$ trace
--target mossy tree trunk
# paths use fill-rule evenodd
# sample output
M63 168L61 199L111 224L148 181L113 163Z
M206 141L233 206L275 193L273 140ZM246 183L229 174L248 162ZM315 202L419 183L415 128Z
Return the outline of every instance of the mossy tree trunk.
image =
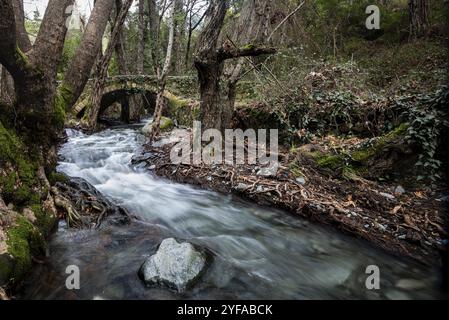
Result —
M25 26L24 9L23 0L13 0L12 3L14 12L16 27L17 43L22 52L27 53L32 47L30 40L26 31ZM0 84L0 101L6 104L12 105L15 101L15 96L14 81L8 71L4 68L0 68L1 69Z
M46 149L52 146L57 135L63 124L63 116L55 103L56 97L56 72L62 53L64 41L67 30L66 21L69 16L66 12L67 7L73 4L74 0L50 0L33 48L26 55L20 48L18 31L14 8L12 1L2 1L0 5L0 42L2 47L0 51L0 62L8 71L14 80L16 100L14 114L9 115L10 119L20 133L29 141Z

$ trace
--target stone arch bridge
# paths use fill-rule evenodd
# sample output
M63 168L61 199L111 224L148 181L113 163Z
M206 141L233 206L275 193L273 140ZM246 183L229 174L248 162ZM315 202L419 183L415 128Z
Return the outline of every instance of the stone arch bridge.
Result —
M122 110L122 121L130 122L128 111L128 119L123 119L123 111L125 98L140 94L144 99L145 108L150 112L154 111L157 92L157 79L155 76L131 75L125 76L118 76L107 78L101 101L101 105L97 121L112 105L119 104ZM167 104L166 116L174 117L181 123L190 121L194 114L194 110L197 106L197 78L192 76L180 76L178 77L168 77L167 82L166 90L164 94ZM86 112L90 105L93 84L94 80L89 80L82 95L72 110L72 117L81 120L87 113Z

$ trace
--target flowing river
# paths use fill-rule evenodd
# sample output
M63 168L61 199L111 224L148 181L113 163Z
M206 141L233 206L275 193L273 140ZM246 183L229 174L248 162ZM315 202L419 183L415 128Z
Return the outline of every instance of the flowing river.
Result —
M139 126L114 128L89 136L73 130L68 130L69 140L61 149L58 170L72 177L83 177L111 200L128 210L135 218L130 225L109 227L99 230L67 230L63 222L50 241L49 256L45 262L37 267L27 282L22 298L33 299L419 299L438 298L438 270L430 270L412 261L388 254L362 241L343 235L335 230L305 221L281 211L256 206L234 197L174 183L154 176L146 170L131 165L131 158L138 153L144 141ZM155 250L160 242L170 236L206 247L215 254L215 259L207 272L192 289L182 295L163 288L146 288L137 275L140 266ZM74 264L80 268L81 290L70 291L65 287L66 267ZM368 290L365 283L368 276L366 269L370 264L380 268L380 290Z

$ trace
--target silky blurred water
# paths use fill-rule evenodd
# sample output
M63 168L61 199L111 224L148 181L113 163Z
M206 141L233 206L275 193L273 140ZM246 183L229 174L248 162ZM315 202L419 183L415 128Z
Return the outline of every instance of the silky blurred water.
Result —
M37 268L25 287L23 298L38 299L419 299L439 298L437 287L438 273L412 261L387 254L362 241L343 235L337 231L307 222L281 211L260 207L229 196L202 190L191 186L176 184L154 176L146 170L131 165L131 160L144 142L144 138L139 132L139 126L110 129L90 136L72 130L68 130L69 140L60 150L61 160L57 169L72 177L84 178L117 204L124 207L138 219L128 226L110 226L101 230L67 231L63 223L50 242L50 256L45 264ZM194 288L181 295L164 288L146 288L139 279L137 273L144 260L155 252L158 244L166 237L174 237L206 247L215 254L215 260L208 271ZM65 288L65 270L68 265L78 265L81 272L81 290L71 292ZM366 290L366 267L373 264L380 268L381 290Z

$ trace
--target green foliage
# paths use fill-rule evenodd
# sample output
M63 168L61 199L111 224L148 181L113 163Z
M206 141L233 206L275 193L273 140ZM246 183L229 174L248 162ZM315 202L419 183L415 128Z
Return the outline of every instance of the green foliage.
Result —
M63 80L62 76L67 69L70 62L73 58L80 43L81 43L82 35L81 31L77 30L70 30L67 34L66 39L64 43L64 47L62 57L60 64L58 68L58 80Z
M65 174L56 172L52 172L48 177L49 183L52 185L54 185L59 182L60 183L68 183L69 181L69 179Z
M420 97L418 103L411 105L407 112L410 123L407 133L407 139L415 142L419 144L420 148L419 161L415 164L420 174L417 178L419 180L429 180L433 182L441 178L440 174L442 163L438 158L438 152L442 145L444 137L442 135L443 131L449 128L448 114L449 98L449 87L444 87L432 95L425 95Z
M43 236L48 236L54 228L57 222L57 217L54 216L44 211L41 205L39 204L35 204L30 207L30 208L33 212L34 213L37 220L35 224L37 228Z

